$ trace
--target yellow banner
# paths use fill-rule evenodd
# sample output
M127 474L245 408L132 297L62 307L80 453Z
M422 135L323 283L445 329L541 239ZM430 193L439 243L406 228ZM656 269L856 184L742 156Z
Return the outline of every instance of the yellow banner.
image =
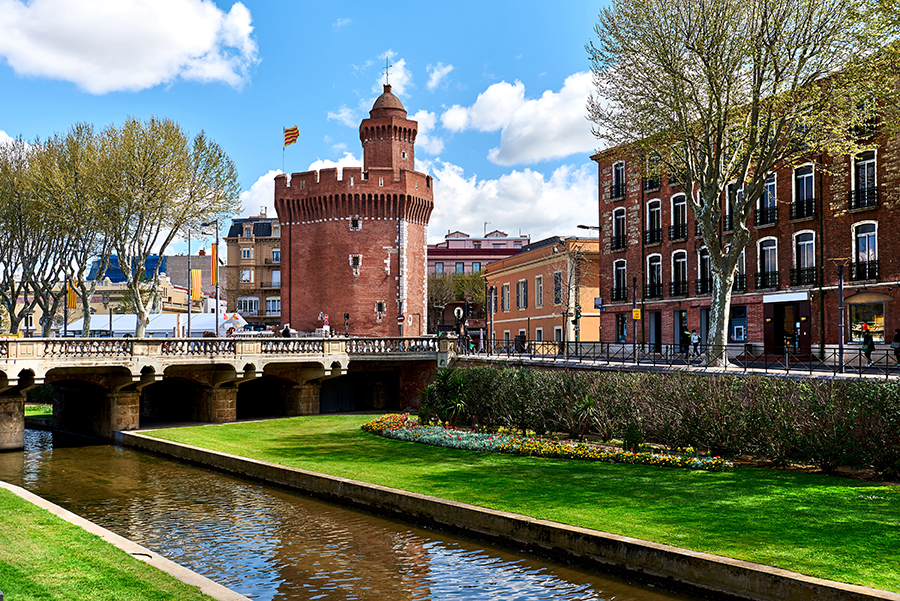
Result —
M191 269L191 300L201 300L202 296L201 285L202 271L198 269Z
M211 249L211 279L210 284L213 286L217 285L218 260L217 255L217 243L213 243Z
M67 286L67 296L66 307L69 309L75 309L77 306L77 297L76 292L71 286Z

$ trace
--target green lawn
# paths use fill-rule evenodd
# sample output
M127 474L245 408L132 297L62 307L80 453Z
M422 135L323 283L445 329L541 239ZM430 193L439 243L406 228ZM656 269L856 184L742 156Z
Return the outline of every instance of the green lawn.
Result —
M47 416L52 416L52 405L46 405L42 404L40 405L25 405L25 415L28 416L40 417Z
M5 598L11 601L69 601L74 599L96 601L146 601L175 599L191 601L211 601L210 597L201 594L198 588L186 585L167 574L140 561L102 540L5 490L0 489L0 586Z
M373 416L337 415L162 430L150 433L157 437L276 463L526 515L775 566L819 577L900 592L900 487L876 486L839 478L765 469L741 468L722 473L642 466L518 457L448 449L384 439L361 431L359 426Z

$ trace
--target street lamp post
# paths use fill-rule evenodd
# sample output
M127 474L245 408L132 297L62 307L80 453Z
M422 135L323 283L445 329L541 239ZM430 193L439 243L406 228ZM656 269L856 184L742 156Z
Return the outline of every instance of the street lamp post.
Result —
M191 336L191 325L192 303L192 283L191 260L191 230L187 229L187 272L188 278L187 282L188 294L187 335L189 339Z
M637 363L636 346L636 327L637 323L636 316L636 303L637 297L636 293L637 287L637 276L633 276L632 287L632 307L633 309L632 318L633 325L632 329L633 349L633 355L635 363Z
M218 264L219 244L219 220L215 219L201 224L201 227L207 227L211 225L215 225L215 247L216 251L211 258L211 267L213 271L215 279L215 312L216 316L215 323L216 330L215 331L217 337L219 334L219 291Z
M839 320L838 361L838 373L844 373L844 350L845 328L844 293L843 292L843 270L845 265L849 262L850 258L830 258L837 268L838 280L838 298Z

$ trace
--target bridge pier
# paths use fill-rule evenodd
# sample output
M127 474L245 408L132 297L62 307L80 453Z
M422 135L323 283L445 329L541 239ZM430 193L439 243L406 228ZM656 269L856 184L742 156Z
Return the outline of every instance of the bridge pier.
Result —
M207 387L201 387L199 398L195 406L193 420L209 423L228 423L236 421L237 395L238 389L234 387L223 388Z
M292 386L283 397L284 403L284 415L288 417L306 415L316 415L320 414L320 400L321 382L309 382L299 385Z
M20 450L24 448L24 415L25 393L16 395L0 396L0 451L11 450Z
M106 409L108 418L101 422L101 437L114 440L116 431L136 430L139 426L140 398L141 394L138 390L126 392L119 391L106 393Z

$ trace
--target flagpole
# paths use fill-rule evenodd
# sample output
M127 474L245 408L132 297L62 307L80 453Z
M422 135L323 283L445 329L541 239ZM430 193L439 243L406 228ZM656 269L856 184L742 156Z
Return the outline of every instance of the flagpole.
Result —
M286 145L283 144L283 166L282 173L285 173L285 151ZM286 128L283 128L283 141L286 134Z

